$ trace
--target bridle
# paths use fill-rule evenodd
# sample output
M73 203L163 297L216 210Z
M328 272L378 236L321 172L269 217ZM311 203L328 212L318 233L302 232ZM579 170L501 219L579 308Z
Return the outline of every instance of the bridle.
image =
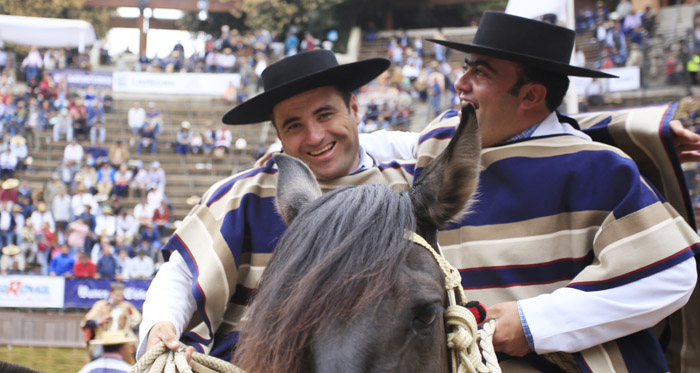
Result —
M478 372L482 373L491 372L497 373L501 372L492 343L492 337L495 330L495 320L490 320L484 323L482 329L478 329L477 322L474 314L465 307L467 300L461 284L461 276L458 270L445 259L438 244L437 250L421 236L415 232L405 231L404 235L406 239L423 247L431 253L444 275L448 303L445 314L447 329L447 346L450 351L450 361L453 372Z

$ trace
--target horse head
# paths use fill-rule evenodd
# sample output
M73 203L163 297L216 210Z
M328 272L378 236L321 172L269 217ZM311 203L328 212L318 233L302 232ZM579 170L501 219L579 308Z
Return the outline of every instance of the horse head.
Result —
M480 168L480 139L474 109L470 105L463 110L461 122L447 148L423 169L410 190L398 193L383 185L348 186L323 195L312 173L302 162L284 155L274 156L279 169L276 204L279 211L289 228L279 242L248 312L237 348L235 362L249 372L333 372L403 372L446 371L448 367L445 328L443 317L446 300L444 276L434 258L425 248L408 239L406 232L416 232L436 248L437 229L462 214L477 185Z

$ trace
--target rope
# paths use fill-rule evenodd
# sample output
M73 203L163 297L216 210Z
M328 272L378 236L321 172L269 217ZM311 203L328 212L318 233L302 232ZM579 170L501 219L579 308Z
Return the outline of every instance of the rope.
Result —
M194 371L188 364L184 353L185 345L181 343L177 351L168 350L164 343L161 341L140 358L128 373L140 373L144 372L157 373L175 373L176 371L182 373L191 373L195 372L204 373L212 372L231 373L245 373L245 371L228 362L222 360L211 356L196 352L193 353L192 358L195 367Z
M480 331L474 314L465 307L467 300L461 284L461 276L457 270L421 236L414 232L406 232L406 238L426 248L432 255L443 272L445 279L445 286L448 296L448 306L445 315L446 323L448 327L447 340L447 347L452 350L452 368L459 373L501 373L492 341L495 330L495 320L486 321Z

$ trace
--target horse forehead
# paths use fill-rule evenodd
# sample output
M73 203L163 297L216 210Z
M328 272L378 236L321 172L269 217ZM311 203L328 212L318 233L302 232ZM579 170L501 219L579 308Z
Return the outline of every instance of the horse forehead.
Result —
M412 288L412 291L419 292L421 288L431 292L439 289L443 289L444 283L444 276L440 268L435 259L428 250L421 246L413 244L404 262L405 267L401 270L406 279L396 284L405 284Z

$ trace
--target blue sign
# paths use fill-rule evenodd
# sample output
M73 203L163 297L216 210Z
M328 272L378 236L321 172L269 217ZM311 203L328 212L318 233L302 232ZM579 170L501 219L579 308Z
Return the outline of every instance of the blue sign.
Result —
M97 301L108 298L110 285L114 280L102 279L76 279L72 278L65 280L64 307L89 308ZM124 294L124 298L139 309L142 309L143 303L146 297L147 290L150 284L150 280L129 280L121 282L125 285Z

